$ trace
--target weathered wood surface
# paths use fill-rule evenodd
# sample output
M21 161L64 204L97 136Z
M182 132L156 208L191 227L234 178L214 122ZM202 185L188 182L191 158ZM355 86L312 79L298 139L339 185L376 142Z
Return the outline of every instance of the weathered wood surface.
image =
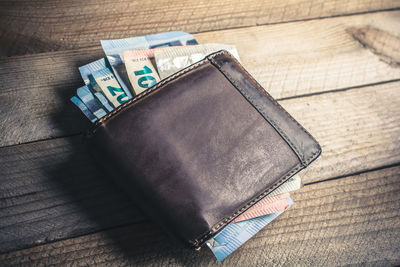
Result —
M323 152L319 160L309 166L301 176L304 182L320 181L328 177L332 177L351 174L363 170L371 169L387 165L400 163L400 81L379 85L353 89L342 92L336 92L293 99L281 102L284 108L306 127L321 144Z
M48 140L29 144L0 148L0 173L4 173L0 179L2 186L0 190L0 235L0 251L6 251L71 237L121 225L143 221L143 218L131 202L110 183L107 177L97 170L96 166L91 160L82 144L81 136ZM279 102L314 135L322 146L323 155L301 175L305 183L315 182L389 165L400 163L400 81L384 84L335 92L284 100Z
M0 184L0 252L22 248L92 232L96 230L109 228L139 221L143 221L143 217L134 206L129 198L116 187L96 166L90 159L83 144L80 136L63 139L56 139L17 146L2 148L0 154Z
M272 25L223 31L208 32L194 35L200 43L208 42L233 43L238 49L241 59L246 67L259 82L277 98L282 98L362 85L400 78L398 65L389 63L390 58L394 62L399 62L400 38L400 12L396 11L310 21Z
M0 55L15 55L51 51L59 51L0 59L0 226L0 266L15 265L186 265L208 266L219 265L341 265L350 264L393 265L400 264L400 98L400 1L362 1L318 0L312 1L292 0L288 2L274 1L168 1L154 2L96 1L39 1L1 1L0 6ZM82 83L76 67L103 56L99 39L118 38L159 32L168 30L183 30L194 33L199 42L231 43L237 46L244 65L279 102L314 135L323 147L323 156L301 175L306 183L305 188L293 194L296 203L291 209L249 241L221 264L217 263L209 250L205 248L198 252L182 249L172 243L136 209L133 203L100 172L85 151L79 133L90 125L68 100Z
M383 61L382 57L396 62L400 45L400 11L392 11L346 17L333 18L321 20L254 27L196 34L196 38L202 43L209 42L231 43L237 46L244 65L275 98L283 98L316 93L400 79L400 67L387 61ZM77 67L104 55L99 47L8 58L0 59L0 100L2 104L0 108L0 146L10 145L75 134L87 128L88 124L79 111L69 100L82 83Z
M0 55L12 55L78 48L97 45L100 39L113 39L174 30L181 30L191 32L198 32L240 27L334 16L400 8L400 2L395 0L368 1L322 0L306 1L302 0L280 1L235 0L223 1L183 1L177 0L149 1L127 1L105 0L101 1L91 0L85 2L73 0L41 1L0 1Z
M297 265L324 266L352 264L395 265L400 263L400 182L400 167L394 167L310 185L292 194L295 204L291 209L261 231L220 264L216 261L209 250L204 248L198 252L182 249L173 244L154 226L147 224L138 224L35 247L0 255L0 260L6 265L20 265L24 266L41 265L106 265L119 266L123 265L182 266L258 266L275 264L292 266Z

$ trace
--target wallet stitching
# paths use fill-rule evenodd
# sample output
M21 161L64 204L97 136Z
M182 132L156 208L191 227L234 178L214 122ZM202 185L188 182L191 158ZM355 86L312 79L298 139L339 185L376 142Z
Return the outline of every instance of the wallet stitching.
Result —
M320 153L320 149L316 149L318 150L307 159L302 161L297 165L291 169L288 173L267 189L247 204L235 212L227 218L222 219L218 224L212 227L210 231L202 235L201 235L200 239L195 239L193 243L195 246L199 246L202 242L208 238L222 227L228 224L233 218L241 213L257 202L262 198L272 191L276 189L279 185L301 169L308 165ZM268 94L265 91L254 79L243 67L240 63L228 53L224 51L222 51L209 57L210 61L218 67L218 70L222 72L235 86L239 91L243 93L246 98L257 108L261 109L258 105L254 104L252 99L240 88L230 75L226 73L218 63L211 59L217 55L223 53L227 55L236 62L239 67L250 79L257 88L267 97L297 125L303 131L314 141L317 143L316 141L307 130L303 127L292 117ZM291 143L291 142L277 125L269 117L265 115L267 121L272 124L275 128L285 139L291 146L295 153L299 156L300 153L297 152L297 147Z
M272 124L273 128L282 136L292 149L303 164L304 160L302 154L298 151L297 147L292 143L290 139L272 119L262 111L265 110L260 106L254 103L254 100L244 91L230 75L221 69L221 67L218 63L213 61L219 68L220 71L233 83L240 93L244 95L247 100L253 105L270 124Z
M211 231L208 232L202 235L200 239L196 240L192 243L196 246L199 246L203 241L211 237L211 235L215 233L217 231L222 227L228 224L232 219L240 214L253 205L272 191L274 190L285 181L293 175L300 170L305 167L305 166L300 163L299 163L287 173L284 177L280 179L274 184L270 187L264 191L250 202L238 210L233 214L230 217L222 219L222 221L216 225L212 227ZM311 161L315 158L315 156L319 154L319 151L316 151L315 153L311 155L309 159L308 158L307 163Z
M265 90L248 72L238 61L235 57L231 56L228 52L223 51L221 52L225 54L235 62L236 64L252 82L254 86L256 86L262 94L270 99L273 104L285 114L292 121L304 132L316 143L318 143L312 135L300 124L278 103L268 94ZM229 74L222 70L222 66L213 60L210 61L216 65L217 65L219 70L230 79L231 82L235 84L238 89L240 88ZM303 163L303 164L307 164L303 154L298 152L296 146L292 144L292 143L287 137L284 139L294 146L293 147L297 155L303 155L300 157ZM278 126L276 126L278 132L284 136L286 136ZM272 120L265 115L271 124L276 125ZM261 108L253 103L253 101L250 101L253 105L261 109ZM253 100L252 99L244 93L244 94L249 100ZM215 56L214 56L209 58L211 59ZM244 90L240 90L241 92Z
M219 230L222 226L224 226L229 223L228 222L254 204L273 190L282 182L287 178L291 176L302 168L303 166L299 163L287 173L284 177L279 180L269 188L264 191L244 206L235 212L230 216L227 218L222 219L222 221L216 225L212 227L211 231L205 234L203 234L200 240L195 240L194 244L198 244L202 243L205 239L209 238L212 234Z
M176 73L161 81L149 89L140 94L121 105L105 116L98 121L98 125L99 125L106 122L109 118L121 112L121 111L142 98L158 89L162 86L174 79L179 78L184 74L201 65L205 64L206 62L210 62L210 58L211 59L219 54L220 54L224 51L217 53L210 56L211 57L206 57L202 60Z

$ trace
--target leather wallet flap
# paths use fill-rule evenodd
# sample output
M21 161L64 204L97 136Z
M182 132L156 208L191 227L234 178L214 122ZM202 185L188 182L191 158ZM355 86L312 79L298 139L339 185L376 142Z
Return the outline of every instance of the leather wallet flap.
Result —
M229 53L222 51L210 55L203 60L167 78L147 91L141 94L102 119L94 132L87 140L94 156L135 200L141 208L170 233L190 246L197 247L239 215L307 165L319 155L321 150L317 142L274 100L260 86Z

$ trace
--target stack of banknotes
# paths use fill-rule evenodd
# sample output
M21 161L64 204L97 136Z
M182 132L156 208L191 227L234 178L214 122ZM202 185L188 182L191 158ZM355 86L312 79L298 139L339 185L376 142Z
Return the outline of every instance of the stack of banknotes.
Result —
M84 114L90 121L95 122L125 102L153 86L166 77L202 59L209 54L221 50L225 50L229 52L240 61L237 49L233 45L210 43L199 45L192 35L179 31L172 31L158 34L114 40L105 40L101 41L106 57L100 59L80 67L78 67L85 85L77 89L76 94L70 99ZM206 243L219 261L224 259L293 204L289 192L300 189L302 185L301 180L298 176L294 176L266 197L253 206L229 224L214 237L209 239Z

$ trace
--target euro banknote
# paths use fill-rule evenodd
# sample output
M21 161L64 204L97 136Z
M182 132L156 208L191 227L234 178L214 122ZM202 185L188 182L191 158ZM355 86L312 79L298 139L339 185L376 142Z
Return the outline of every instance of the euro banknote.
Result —
M129 79L135 94L138 94L151 87L160 81L159 75L154 67L154 51L156 49L146 49L144 50L128 50L123 52L122 57L124 61L128 76Z
M114 73L122 88L130 99L132 97L131 92L134 92L133 88L129 81L127 73L122 56L122 53L127 50L146 49L150 49L159 47L172 46L193 45L198 43L191 34L179 31L171 31L162 33L144 36L112 40L102 40L101 44L105 53Z
M107 110L107 113L112 111L114 109L113 107L108 100L104 95L102 92L98 92L93 90L91 90L94 95ZM90 85L87 87L90 88Z
M243 220L255 218L260 216L280 211L286 209L287 205L286 197L291 196L287 193L300 189L302 187L302 183L301 179L297 174L289 179L261 200L251 208L246 211L241 215L234 220L234 222Z
M97 60L82 66L81 66L78 68L80 72L81 76L83 80L86 85L90 84L91 81L90 76L95 72L107 68L111 70L111 67L109 63L106 58L102 58ZM99 91L101 90L97 90L95 91Z
M77 89L77 95L82 101L85 105L96 118L99 119L106 115L108 113L107 112L101 103L92 93L86 85Z
M269 194L268 193L267 197L271 197L288 192L294 191L299 189L303 187L302 181L299 175L296 174L281 185L276 189Z
M283 211L289 206L289 202L286 200L290 197L290 193L285 193L270 197L264 198L258 202L250 208L233 220L232 223L246 220L264 216L265 215Z
M110 100L114 107L117 107L130 99L128 97L124 92L115 78L114 74L107 68L93 72L92 74L95 80L100 87L105 96Z
M231 45L220 44L214 43L209 43L207 44L203 44L190 46L174 47L169 47L164 49L156 50L154 54L155 59L158 72L161 79L163 79L184 68L202 59L209 54L221 50L225 50L231 53L234 57L240 61L238 53L235 46Z
M215 236L207 241L206 242L207 246L211 249L218 261L222 261L224 259L232 253L253 236L277 217L285 211L281 211L256 218L229 224L224 228ZM286 199L290 206L294 203L290 197Z
M79 70L82 78L85 84L95 96L107 110L109 112L113 110L113 106L105 96L102 89L98 84L94 78L93 75L94 72L104 69L109 69L111 72L111 67L108 62L106 58L102 58L100 59L95 61L79 67Z

